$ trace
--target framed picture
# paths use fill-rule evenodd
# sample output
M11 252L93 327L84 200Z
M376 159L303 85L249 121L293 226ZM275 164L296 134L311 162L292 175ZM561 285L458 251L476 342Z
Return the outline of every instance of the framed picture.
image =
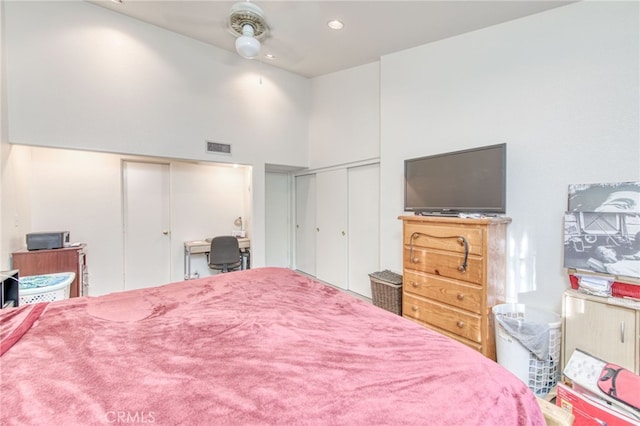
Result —
M573 212L602 212L631 213L640 214L640 182L623 182L620 183L578 184L573 184L569 185L568 196L568 211Z
M564 223L564 267L603 273L618 276L640 278L640 214L600 212L566 212Z

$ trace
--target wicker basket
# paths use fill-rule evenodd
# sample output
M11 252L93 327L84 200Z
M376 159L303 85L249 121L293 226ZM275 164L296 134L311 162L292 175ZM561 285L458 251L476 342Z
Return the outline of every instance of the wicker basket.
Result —
M402 276L389 270L377 272L368 275L370 276L372 295L373 304L398 315L402 315Z

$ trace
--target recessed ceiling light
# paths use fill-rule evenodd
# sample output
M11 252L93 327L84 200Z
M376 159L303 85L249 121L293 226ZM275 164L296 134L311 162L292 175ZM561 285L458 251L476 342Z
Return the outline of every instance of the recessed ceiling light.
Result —
M336 19L328 22L327 23L328 27L335 30L339 30L343 28L344 26L344 24L340 21Z
M275 55L271 54L267 54L264 56L268 59L275 59Z
M115 3L122 4L123 2L123 0L110 0Z

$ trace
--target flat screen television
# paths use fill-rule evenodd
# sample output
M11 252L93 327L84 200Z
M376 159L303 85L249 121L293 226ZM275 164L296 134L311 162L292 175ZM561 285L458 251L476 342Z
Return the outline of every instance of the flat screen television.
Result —
M435 214L456 215L460 213L494 215L506 213L506 143L435 155L405 160L404 169L404 210L422 214Z

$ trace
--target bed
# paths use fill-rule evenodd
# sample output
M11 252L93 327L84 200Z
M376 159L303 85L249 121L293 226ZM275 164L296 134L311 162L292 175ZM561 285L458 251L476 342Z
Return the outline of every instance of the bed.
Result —
M396 424L445 425L544 425L544 419L535 397L526 386L507 370L464 345L304 275L284 268L258 268L139 290L23 306L0 311L0 425L151 423L161 425L365 425Z

